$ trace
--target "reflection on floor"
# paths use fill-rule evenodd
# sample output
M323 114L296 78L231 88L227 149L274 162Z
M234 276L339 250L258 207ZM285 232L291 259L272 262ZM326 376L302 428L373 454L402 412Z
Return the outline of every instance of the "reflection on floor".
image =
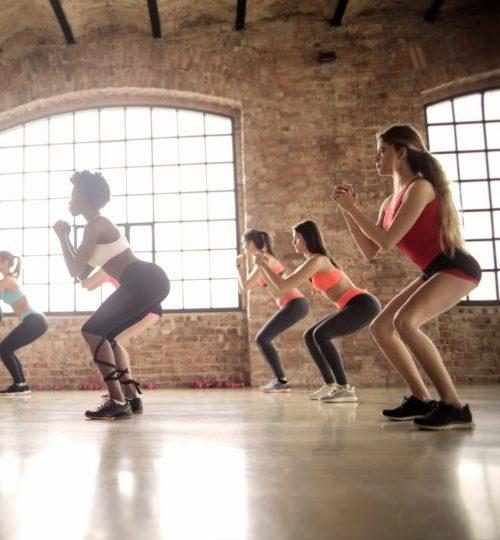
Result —
M463 387L462 394L471 405L477 426L474 432L431 433L412 430L408 423L387 423L378 415L382 406L397 404L401 396L400 389L360 389L360 404L328 405L308 400L305 391L295 391L290 395L264 395L255 390L165 390L149 392L145 398L145 415L121 422L95 422L82 420L82 411L99 403L98 393L84 392L35 393L29 400L0 400L0 540L125 540L129 539L208 540L426 540L499 539L500 531L500 387Z

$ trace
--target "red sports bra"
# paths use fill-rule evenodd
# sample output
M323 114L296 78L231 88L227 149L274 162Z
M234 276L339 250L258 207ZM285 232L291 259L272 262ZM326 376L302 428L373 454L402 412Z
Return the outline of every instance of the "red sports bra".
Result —
M318 272L314 274L311 278L311 282L313 289L323 292L327 291L332 287L339 283L344 276L344 272L339 268L334 267L331 271L327 272Z
M301 292L297 290L293 290L293 291L276 299L276 303L280 308L285 306L289 302L294 299L298 298L302 298L305 296ZM283 274L284 270L282 266L278 263L273 270L277 275ZM258 280L258 284L263 287L268 286L263 276Z

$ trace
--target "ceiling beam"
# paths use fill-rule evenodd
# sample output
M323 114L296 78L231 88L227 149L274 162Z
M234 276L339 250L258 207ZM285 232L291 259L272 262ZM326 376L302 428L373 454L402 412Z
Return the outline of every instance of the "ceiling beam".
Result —
M238 30L242 30L245 28L246 8L246 0L237 0L237 8L235 25L235 29Z
M434 22L442 5L444 2L444 0L433 0L432 4L430 6L426 11L424 14L424 20L428 22Z
M55 15L58 21L67 43L70 44L74 44L76 43L70 26L63 9L60 0L50 0L50 3L53 9Z
M155 38L160 38L162 37L160 20L159 15L157 0L147 0L151 25L152 35Z
M348 0L338 0L336 8L333 16L330 22L331 26L340 26L348 3Z

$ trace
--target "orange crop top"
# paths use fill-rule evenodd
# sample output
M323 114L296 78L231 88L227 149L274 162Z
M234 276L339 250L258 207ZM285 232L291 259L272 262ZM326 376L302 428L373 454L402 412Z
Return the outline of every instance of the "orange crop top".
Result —
M276 299L277 305L281 308L285 306L289 302L294 299L299 298L303 298L304 296L299 290L295 290L291 292ZM281 264L277 264L273 270L277 275L281 275L285 272ZM267 286L264 276L258 279L258 284L263 287Z
M282 268L281 264L277 264L273 270L274 273L278 275L282 275L284 271L283 266ZM263 287L267 287L267 285L266 281L264 277L260 277L257 283L258 283L259 286Z
M334 267L331 271L327 272L318 272L313 275L310 279L313 289L318 291L325 292L335 285L339 283L344 276L344 272L339 268Z

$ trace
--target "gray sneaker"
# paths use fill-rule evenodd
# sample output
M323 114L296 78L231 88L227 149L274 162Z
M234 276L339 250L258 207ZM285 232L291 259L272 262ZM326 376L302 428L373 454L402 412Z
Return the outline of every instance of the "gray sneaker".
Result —
M355 388L349 385L344 387L344 386L337 385L337 387L327 394L322 396L320 399L321 402L328 403L347 403L356 402L359 400L355 394Z
M310 400L319 400L325 395L330 393L336 389L337 385L336 383L331 383L333 384L325 384L319 389L309 395Z
M262 391L266 393L288 393L291 391L289 383L281 383L277 378L258 388Z

